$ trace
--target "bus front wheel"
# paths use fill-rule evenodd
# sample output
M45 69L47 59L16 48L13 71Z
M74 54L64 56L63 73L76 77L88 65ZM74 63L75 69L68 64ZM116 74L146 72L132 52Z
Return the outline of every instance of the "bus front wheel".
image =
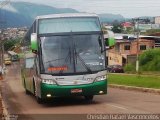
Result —
M30 95L30 93L26 88L25 91L26 95Z
M90 101L92 101L94 96L92 95L88 95L90 96L84 96L85 98L85 100Z
M42 104L43 103L43 99L39 97L38 97L36 88L34 80L33 81L33 85L34 93L33 93L35 97L38 104Z

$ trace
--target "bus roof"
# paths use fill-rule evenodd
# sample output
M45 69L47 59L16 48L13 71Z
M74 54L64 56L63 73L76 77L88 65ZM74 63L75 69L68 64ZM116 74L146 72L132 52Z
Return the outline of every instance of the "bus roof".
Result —
M73 17L97 17L99 16L93 13L65 13L63 14L51 14L47 15L37 16L36 19L40 19L53 18L60 18Z

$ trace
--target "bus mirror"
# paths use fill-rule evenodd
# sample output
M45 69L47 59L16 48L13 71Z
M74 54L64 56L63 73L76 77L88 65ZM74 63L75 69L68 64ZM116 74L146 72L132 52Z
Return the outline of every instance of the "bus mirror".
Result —
M105 38L105 42L106 48L110 49L114 47L115 43L115 39L113 38Z
M31 34L31 48L33 53L34 52L35 53L35 51L37 51L38 50L38 44L37 44L37 34L36 33L33 33ZM37 52L36 53L37 53Z
M33 50L32 48L32 53L33 53L37 54L37 50Z

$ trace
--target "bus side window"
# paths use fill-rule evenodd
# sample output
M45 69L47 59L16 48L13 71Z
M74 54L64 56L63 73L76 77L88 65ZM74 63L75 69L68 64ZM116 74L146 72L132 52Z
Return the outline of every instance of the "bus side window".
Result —
M32 58L27 58L25 61L25 68L29 68L27 69L33 68L34 63L34 59Z

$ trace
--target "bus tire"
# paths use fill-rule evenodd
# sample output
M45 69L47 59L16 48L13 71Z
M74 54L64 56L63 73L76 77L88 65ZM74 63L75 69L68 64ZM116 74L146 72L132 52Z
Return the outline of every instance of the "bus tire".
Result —
M24 80L24 84L26 96L27 95L31 94L29 93L31 92L27 90L25 82L25 78Z
M36 100L38 104L42 104L44 101L42 98L38 97L36 93L37 93L36 86L35 85L35 81L34 83L34 94L36 98Z
M90 101L92 101L94 96L92 95L87 95L89 96L84 96L85 98L85 100Z
M37 96L36 95L36 100L38 104L42 104L44 102L42 98L40 98Z
M30 90L29 92L26 88L25 91L26 95L29 95L30 94Z
M33 88L34 92L33 90L33 95L36 96L36 93L35 82L33 78Z

